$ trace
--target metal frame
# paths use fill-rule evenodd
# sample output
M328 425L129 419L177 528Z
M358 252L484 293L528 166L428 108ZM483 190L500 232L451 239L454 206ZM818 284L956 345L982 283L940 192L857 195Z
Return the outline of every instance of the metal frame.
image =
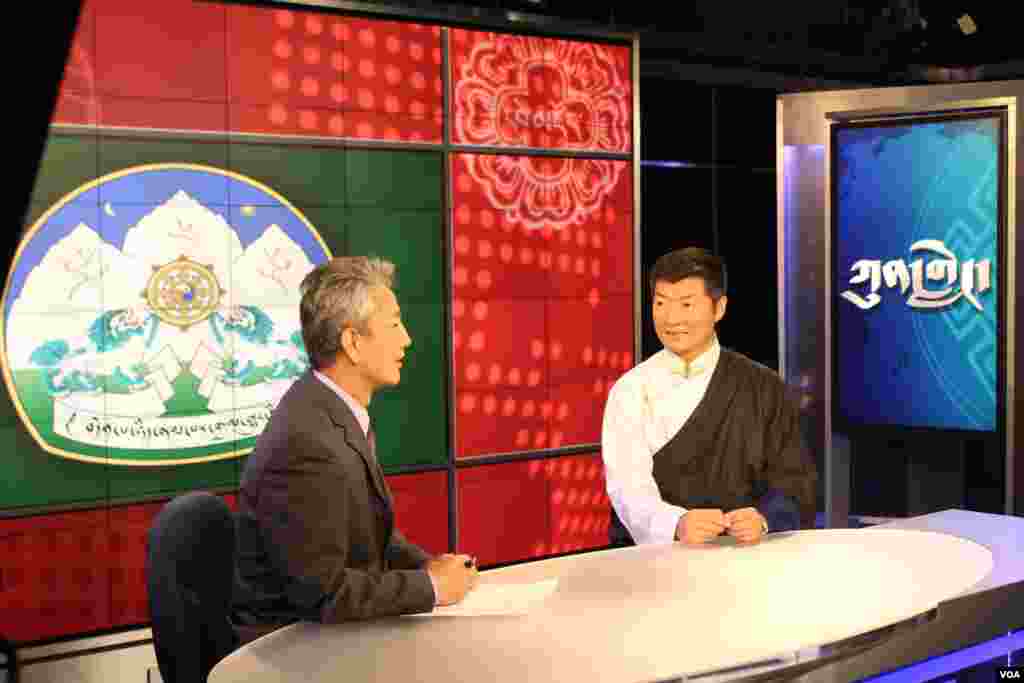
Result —
M1002 444L1004 451L1004 513L1012 516L1015 496L1015 388L1016 310L1008 293L1016 291L1016 247L1017 97L993 97L966 100L936 101L928 104L862 109L848 109L825 112L823 121L825 146L825 239L824 318L825 324L824 409L826 512L826 525L830 527L847 527L850 503L850 444L844 435L834 433L832 424L833 356L834 331L832 318L833 272L831 169L831 127L834 122L850 121L886 121L923 114L963 113L977 110L1006 109L1006 154L1002 161L1005 165L1005 228L1001 236L1004 262L1003 283L999 293L1003 328L1002 378L1004 390L1002 410ZM780 244L779 295L780 307L784 300L784 245ZM783 166L780 162L779 208L780 214L779 235L784 233L781 176ZM780 136L776 153L782 155L782 105L780 101L777 120ZM780 341L785 342L784 321L780 328Z
M578 444L551 449L543 449L531 451L515 451L486 455L466 457L455 461L458 469L467 469L475 466L550 459L569 456L588 454L600 448L600 444Z
M445 364L448 370L445 377L447 404L446 418L448 427L446 443L447 455L445 468L447 489L448 549L453 553L459 546L457 466L454 441L455 429L455 414L454 351L452 341L454 337L454 323L450 309L453 289L451 279L453 269L452 248L454 241L453 223L450 219L453 200L451 178L451 154L444 151L443 156L443 233L445 242L443 259L445 270L443 277L444 301L442 305L445 317L446 341L443 348L447 357ZM440 35L442 54L442 104L445 117L448 113L450 104L449 99L450 94L449 31L443 28ZM446 117L442 122L442 143L446 149L450 144L450 128Z
M830 528L846 528L849 524L850 501L851 497L850 446L848 439L833 433L832 417L833 383L833 326L832 315L833 279L832 256L833 252L831 224L832 220L831 162L832 154L831 145L830 122L826 119L824 125L826 130L824 163L825 167L824 235L825 257L824 265L825 269L824 285L825 305L823 317L825 333L824 397L824 445L826 526Z
M343 0L199 0L219 4L256 5L300 9L332 10L349 15L358 15L428 23L452 27L486 28L526 35L548 35L624 42L634 40L635 31L609 31L606 26L579 21L567 21L561 18L516 11L493 10L433 3L428 7L412 7Z
M776 235L777 315L778 323L777 334L779 354L778 363L780 377L787 378L786 351L785 287L786 283L785 270L785 219L786 215L784 167L784 103L777 97L776 102Z
M633 142L632 146L634 171L633 178L633 212L634 228L633 236L634 306L634 359L640 359L642 350L642 291L644 279L642 274L641 219L642 210L641 195L641 181L642 177L641 160L640 83L640 43L639 36L633 36L632 47L633 121Z

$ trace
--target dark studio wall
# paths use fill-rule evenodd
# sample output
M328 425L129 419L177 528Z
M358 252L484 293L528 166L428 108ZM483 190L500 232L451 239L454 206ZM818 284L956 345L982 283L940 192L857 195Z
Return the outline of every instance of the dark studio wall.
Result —
M646 274L660 255L677 248L696 246L712 250L724 258L727 268L728 310L719 327L720 342L772 368L778 369L775 141L775 91L764 88L701 84L663 78L641 78L642 229L641 236L643 276L642 321L642 357L648 357L662 347L655 336L650 313L650 295Z

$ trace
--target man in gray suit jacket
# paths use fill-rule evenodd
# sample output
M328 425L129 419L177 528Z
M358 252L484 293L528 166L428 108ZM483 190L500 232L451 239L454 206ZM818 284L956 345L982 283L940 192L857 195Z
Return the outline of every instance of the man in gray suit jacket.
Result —
M424 550L406 540L394 525L392 497L375 454L374 435L367 408L376 389L399 384L403 357L411 341L401 319L399 305L392 290L393 264L377 259L342 256L316 268L302 281L300 313L303 339L312 367L282 397L245 467L239 492L238 565L233 618L244 640L300 619L328 622L431 611L435 605L455 604L476 584L477 570L468 556L448 554L432 558Z

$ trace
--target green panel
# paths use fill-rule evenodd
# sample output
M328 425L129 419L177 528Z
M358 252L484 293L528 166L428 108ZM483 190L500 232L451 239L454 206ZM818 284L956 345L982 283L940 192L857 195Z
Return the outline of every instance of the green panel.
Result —
M14 403L11 399L5 384L0 391L0 428L9 427L16 425L21 424L20 418L18 417Z
M349 205L367 207L385 207L397 209L439 209L442 205L443 181L443 158L441 152L417 151L349 150L347 157L347 196Z
M62 135L51 134L48 138L41 160L31 200L33 204L42 204L47 208L69 192L99 177L97 141L95 137Z
M409 304L402 304L403 319L413 341L408 350L402 372L402 380L399 386L381 390L371 401L370 410L377 436L378 453L385 471L406 465L445 465L448 459L448 434L446 378L448 374L444 348L444 330L443 307L438 304Z
M236 487L238 483L238 465L237 458L206 463L169 466L145 467L128 467L120 466L110 468L110 494L112 501L125 500L158 493L171 495L197 489L207 488Z
M267 185L293 204L324 206L344 205L345 196L344 186L347 150L336 147L308 147L231 143L229 151L229 169Z
M54 204L47 202L32 202L27 209L26 215L23 222L26 232L40 218L45 211L51 208ZM25 233L19 236L19 242L23 238Z
M147 164L170 163L196 164L221 168L227 168L227 143L194 141L170 140L101 139L99 146L99 162L101 176L130 167Z
M107 496L107 474L110 468L106 465L72 460L43 451L23 427L19 426L0 426L0 448L4 454L2 471L0 471L0 510L85 502L105 503Z
M301 205L296 207L316 229L327 245L329 250L333 256L346 255L346 224L348 211L345 207L337 206L309 206Z
M348 253L354 255L379 256L395 263L397 280L396 291L401 301L415 301L439 304L444 300L443 277L444 265L442 235L442 215L436 211L405 211L388 209L350 208L347 218Z

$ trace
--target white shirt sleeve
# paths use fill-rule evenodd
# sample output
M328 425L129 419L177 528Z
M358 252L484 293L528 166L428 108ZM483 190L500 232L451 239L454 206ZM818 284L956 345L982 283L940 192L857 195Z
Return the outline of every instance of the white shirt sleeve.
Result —
M602 431L602 457L604 462L607 493L614 509L634 540L638 544L669 543L673 541L678 521L687 509L663 502L653 476L653 456L644 433L644 410L643 397L638 387L620 381L612 386L604 412Z

